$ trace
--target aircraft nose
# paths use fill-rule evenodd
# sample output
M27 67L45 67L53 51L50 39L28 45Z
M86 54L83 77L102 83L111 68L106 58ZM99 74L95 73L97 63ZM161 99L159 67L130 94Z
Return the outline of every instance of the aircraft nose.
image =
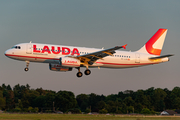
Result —
M9 56L7 55L10 54L10 50L6 50L4 53L5 56Z

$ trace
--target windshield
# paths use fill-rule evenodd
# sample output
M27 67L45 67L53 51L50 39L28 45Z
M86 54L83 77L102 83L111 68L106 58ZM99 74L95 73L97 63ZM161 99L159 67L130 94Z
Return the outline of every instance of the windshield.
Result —
M12 49L21 49L21 47L19 46L13 46Z

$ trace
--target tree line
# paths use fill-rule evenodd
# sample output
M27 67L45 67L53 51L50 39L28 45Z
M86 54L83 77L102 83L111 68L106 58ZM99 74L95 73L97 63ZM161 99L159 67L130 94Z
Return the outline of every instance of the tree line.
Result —
M69 91L60 91L56 92L51 90L45 90L41 88L34 89L30 89L29 84L23 85L16 84L12 89L10 85L1 84L0 89L0 109L4 111L11 112L50 112L61 111L65 113L70 111L73 113L79 113L83 112L87 113L91 112L106 113L111 113L122 114L133 113L150 114L154 114L161 111L168 109L180 109L180 87L174 87L172 91L167 89L156 88L152 87L145 90L141 90L134 91L130 90L122 91L117 94L113 94L105 96L103 95L98 95L94 93L88 94L80 94L75 96L73 92Z

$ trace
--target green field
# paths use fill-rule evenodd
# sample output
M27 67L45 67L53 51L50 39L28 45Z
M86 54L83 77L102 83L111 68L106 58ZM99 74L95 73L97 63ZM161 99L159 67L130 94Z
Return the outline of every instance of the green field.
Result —
M84 114L80 115L76 115L60 114L9 114L5 113L7 114L0 114L0 119L4 119L5 120L5 119L18 120L16 119L21 120L26 120L30 119L39 120L180 120L180 117L178 116L138 116L132 115L134 116L126 115L82 115Z

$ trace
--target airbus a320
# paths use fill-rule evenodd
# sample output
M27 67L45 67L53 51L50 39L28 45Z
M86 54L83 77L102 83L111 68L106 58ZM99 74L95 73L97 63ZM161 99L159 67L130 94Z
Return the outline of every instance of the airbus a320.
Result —
M72 71L73 68L77 68L78 72L77 73L77 77L81 77L84 75L83 74L80 70L81 67L86 67L86 70L84 72L85 75L90 75L91 73L90 69L88 69L92 67L113 68L129 68L142 66L156 64L169 61L169 57L173 55L172 54L162 55L160 55L163 46L167 31L167 29L160 28L156 33L155 33L143 47L138 50L133 52L125 51L120 51L118 50L122 48L126 49L126 45L121 46L117 46L107 49L101 49L81 47L70 46L60 45L42 44L38 43L22 43L15 45L3 53L9 58L26 62L26 68L23 70L28 71L29 69L28 67L30 62L48 63L49 65L49 69L53 71L57 71L61 72L68 71Z

